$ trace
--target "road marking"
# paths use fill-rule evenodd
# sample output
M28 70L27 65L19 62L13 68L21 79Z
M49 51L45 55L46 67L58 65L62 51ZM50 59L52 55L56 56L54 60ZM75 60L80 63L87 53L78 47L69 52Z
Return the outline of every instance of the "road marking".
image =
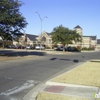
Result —
M36 83L40 83L37 81L32 80L28 80L21 86L17 86L11 89L7 90L6 91L1 93L0 95L4 95L8 96L19 92L26 89L33 87Z
M13 80L12 79L11 77L4 76L5 79Z

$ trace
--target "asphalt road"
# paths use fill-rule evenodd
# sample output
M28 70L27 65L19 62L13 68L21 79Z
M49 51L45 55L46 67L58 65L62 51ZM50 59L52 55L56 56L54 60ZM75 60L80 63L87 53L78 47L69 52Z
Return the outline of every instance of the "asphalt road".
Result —
M33 88L38 84L49 79L51 77L57 73L67 68L70 69L71 69L76 65L86 62L87 60L94 59L100 59L100 52L91 52L89 53L75 53L63 55L54 55L47 54L49 55L42 55L38 57L34 58L23 59L6 61L0 62L0 100L20 100L27 92Z

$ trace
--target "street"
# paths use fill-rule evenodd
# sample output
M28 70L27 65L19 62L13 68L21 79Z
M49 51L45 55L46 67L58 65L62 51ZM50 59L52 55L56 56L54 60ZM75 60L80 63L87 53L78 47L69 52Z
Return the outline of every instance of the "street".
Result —
M81 53L76 53L61 55L48 54L44 55L34 58L22 59L14 60L4 61L0 62L0 100L19 100L33 88L38 84L43 82L44 81L48 80L49 78L55 75L59 72L67 68L72 69L73 67L73 66L84 63L85 62L92 59L100 59L100 52L83 52Z

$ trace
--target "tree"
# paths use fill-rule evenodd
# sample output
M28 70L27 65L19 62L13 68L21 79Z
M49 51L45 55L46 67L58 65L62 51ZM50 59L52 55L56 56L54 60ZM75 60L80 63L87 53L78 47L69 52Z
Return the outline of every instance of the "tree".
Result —
M69 28L64 27L61 25L59 26L54 28L52 32L51 31L52 37L53 44L54 43L60 43L64 45L65 47L66 43L68 46L68 44L72 44L74 40L76 42L81 42L82 40L81 36L75 31L73 30L67 29Z
M80 42L82 42L82 36L79 34L74 30L70 30L70 31L72 35L72 39L75 43Z
M3 41L12 40L22 35L22 32L21 32L27 25L26 19L23 17L19 10L19 7L22 6L22 2L20 2L17 0L0 0L0 35L3 40Z

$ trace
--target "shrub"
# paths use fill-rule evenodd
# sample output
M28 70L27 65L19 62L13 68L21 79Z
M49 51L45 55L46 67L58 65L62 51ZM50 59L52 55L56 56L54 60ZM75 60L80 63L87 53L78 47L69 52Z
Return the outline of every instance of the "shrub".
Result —
M76 47L72 47L72 51L80 52L82 50Z
M52 45L53 50L55 46L56 48L57 44L53 44L55 45Z
M3 47L3 45L4 44L0 43L0 47Z
M81 50L81 46L77 46L76 49L76 50L80 52Z
M94 48L88 48L84 47L84 48L81 49L83 50L94 50Z
M82 50L88 50L88 48L84 47L83 46Z
M50 47L46 47L46 49L52 49Z

